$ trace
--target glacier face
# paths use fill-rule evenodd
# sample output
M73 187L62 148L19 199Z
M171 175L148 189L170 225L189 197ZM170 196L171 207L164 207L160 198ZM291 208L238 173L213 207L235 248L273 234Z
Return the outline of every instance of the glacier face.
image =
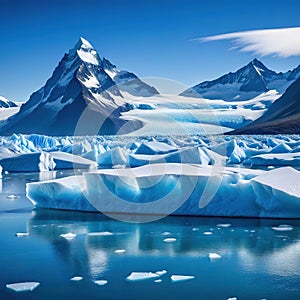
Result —
M231 167L217 168L212 166L177 164L170 163L149 165L131 169L105 169L94 172L87 172L80 176L74 176L50 181L27 184L27 196L36 207L99 212L108 213L125 213L167 215L173 214L180 215L255 217L288 218L299 218L300 214L299 189L300 172L290 167L285 167L270 171L250 170Z
M300 217L299 198L299 188L300 172L290 166L298 167L300 163L300 139L299 135L257 136L175 136L170 137L160 136L145 137L117 136L67 137L52 137L37 135L15 135L0 138L0 164L6 172L57 170L67 168L89 169L82 174L64 178L27 184L27 195L37 207L73 210L112 212L192 215L296 218Z
M125 168L141 166L148 164L167 163L177 163L209 165L242 165L246 167L257 166L298 166L300 162L299 156L300 152L300 139L299 135L255 136L225 136L221 135L203 136L196 135L192 136L152 136L146 137L124 136L58 137L52 137L40 135L20 135L15 134L9 137L0 137L0 163L5 171L35 171L71 168L112 168L121 166Z

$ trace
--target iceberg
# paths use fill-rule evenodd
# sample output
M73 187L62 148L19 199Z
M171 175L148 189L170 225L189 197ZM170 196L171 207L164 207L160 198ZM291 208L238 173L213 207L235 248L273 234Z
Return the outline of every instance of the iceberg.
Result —
M62 152L38 152L18 154L11 153L7 154L0 154L0 164L4 171L11 172L36 172L52 170L69 169L93 169L97 168L97 163L82 157Z
M109 282L106 280L98 280L94 281L94 283L100 286L103 286L107 284Z
M129 281L136 281L150 279L157 278L161 276L155 273L149 272L132 272L126 279Z
M81 276L75 276L70 279L72 281L80 281L84 278Z
M4 171L19 172L36 171L71 168L94 168L98 166L102 168L123 167L135 167L148 164L167 163L184 163L210 165L217 164L238 165L242 164L246 165L281 166L285 165L296 166L300 164L300 137L296 135L286 136L208 136L194 135L186 137L180 136L161 137L157 136L147 137L116 136L66 137L49 137L41 135L14 135L7 137L0 137L0 163Z
M195 277L195 276L179 275L172 275L171 278L172 282L180 282L194 279Z
M276 166L299 166L300 164L300 153L269 153L267 154L262 154L253 156L244 161L244 165L249 164L253 166L267 166L271 165Z
M19 292L32 291L37 288L40 284L39 282L22 282L20 283L5 284L7 288L12 290L16 292Z
M288 218L300 218L300 190L299 186L300 172L290 167L285 167L266 171L232 167L167 163L165 164L156 164L126 169L105 169L87 172L81 175L46 181L27 184L27 196L36 207L99 212L108 213L133 213L140 214L222 216ZM212 234L211 230L203 233Z

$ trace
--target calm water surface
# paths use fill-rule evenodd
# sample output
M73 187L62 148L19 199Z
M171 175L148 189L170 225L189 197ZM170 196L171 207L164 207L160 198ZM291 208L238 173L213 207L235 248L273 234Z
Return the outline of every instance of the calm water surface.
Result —
M0 299L152 299L227 299L234 296L240 299L300 299L300 220L278 220L169 217L152 223L134 224L117 221L100 214L46 210L34 210L24 195L24 182L40 179L38 174L10 174L3 177L0 201ZM154 272L163 270L168 271L157 284L153 279L129 282L125 279L132 272ZM40 286L32 292L14 292L6 288L5 284L26 281L39 281ZM194 280L183 282L172 282L170 277L175 274L196 276ZM280 232L271 228L283 224L293 225L293 230ZM59 235L70 232L77 234L73 240L67 240ZM102 279L109 281L105 286L97 286L93 281ZM218 253L222 258L215 260L209 259L209 253ZM29 237L15 237L16 232L29 232ZM75 282L69 280L74 276L82 276L83 280ZM106 232L106 235L91 236L91 232ZM163 240L167 238L176 238L174 242L168 243ZM14 199L7 198L11 193L18 197ZM125 253L114 253L123 248ZM224 228L219 224L231 224Z

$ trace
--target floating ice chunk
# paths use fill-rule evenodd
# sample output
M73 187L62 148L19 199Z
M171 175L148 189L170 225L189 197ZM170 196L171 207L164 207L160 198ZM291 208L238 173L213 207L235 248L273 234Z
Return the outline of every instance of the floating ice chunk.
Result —
M231 297L226 300L237 300L237 298L235 297Z
M225 224L217 224L217 227L227 228L231 226L231 224L227 224L223 223Z
M61 234L60 235L60 236L68 240L71 240L75 238L76 236L76 234L69 232L71 233Z
M209 231L205 232L204 231L203 235L212 235L213 233Z
M285 231L291 231L293 230L293 226L289 225L280 225L276 227L272 227L273 230L278 231L284 232Z
M103 231L105 232L91 232L86 235L90 236L109 236L113 235L113 233L108 231Z
M199 231L199 228L192 228L192 231Z
M178 282L190 280L195 278L195 276L179 275L172 275L171 278L172 282Z
M158 279L153 281L156 283L161 283L162 281L162 279Z
M167 243L176 242L176 238L167 238L163 240L163 241Z
M18 232L20 233L16 233L16 237L28 237L29 235L29 233L27 232Z
M40 284L39 282L24 282L20 283L6 284L6 286L7 288L12 290L16 292L31 291L32 291L37 288Z
M214 260L222 258L220 257L222 256L216 253L209 253L209 256L210 260Z
M10 195L8 195L7 198L13 200L17 198L19 198L21 197L13 194Z
M84 278L80 276L75 276L70 279L72 281L80 281Z
M121 254L126 252L126 250L124 249L118 249L114 251L116 254Z
M165 236L172 234L169 232L163 232L162 235Z
M144 280L154 278L158 278L159 276L158 274L150 272L132 272L126 279L129 281L133 281Z
M100 286L103 286L107 284L109 282L106 280L98 280L94 281L94 283Z
M159 274L157 275L161 276L167 273L167 271L165 270L161 270L163 271L157 271L156 274Z

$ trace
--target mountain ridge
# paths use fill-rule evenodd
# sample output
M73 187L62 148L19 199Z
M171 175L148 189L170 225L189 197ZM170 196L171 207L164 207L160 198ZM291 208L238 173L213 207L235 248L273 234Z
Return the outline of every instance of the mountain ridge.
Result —
M227 101L238 100L248 100L264 92L275 89L280 93L283 93L290 84L295 80L300 77L300 65L293 69L284 73L280 72L278 73L267 68L262 62L255 58L246 65L234 72L230 72L215 79L210 81L204 81L187 89L179 95L194 97L201 97L209 99L222 99Z
M82 128L81 134L114 134L120 131L125 126L127 131L133 130L142 125L137 122L120 120L120 112L128 110L123 93L126 86L126 92L133 96L148 96L159 93L155 89L142 81L135 75L127 71L119 71L108 59L101 59L97 52L88 41L83 38L79 38L78 43L65 54L44 86L32 94L27 102L22 105L19 112L8 119L0 123L0 134L5 135L16 133L35 133L51 135L72 135L75 131L82 113L86 110L90 113L91 120L100 126L99 132L90 124L85 124L87 128ZM127 80L119 79L120 74L127 74ZM110 69L110 75L104 70ZM118 84L113 78L118 77Z

